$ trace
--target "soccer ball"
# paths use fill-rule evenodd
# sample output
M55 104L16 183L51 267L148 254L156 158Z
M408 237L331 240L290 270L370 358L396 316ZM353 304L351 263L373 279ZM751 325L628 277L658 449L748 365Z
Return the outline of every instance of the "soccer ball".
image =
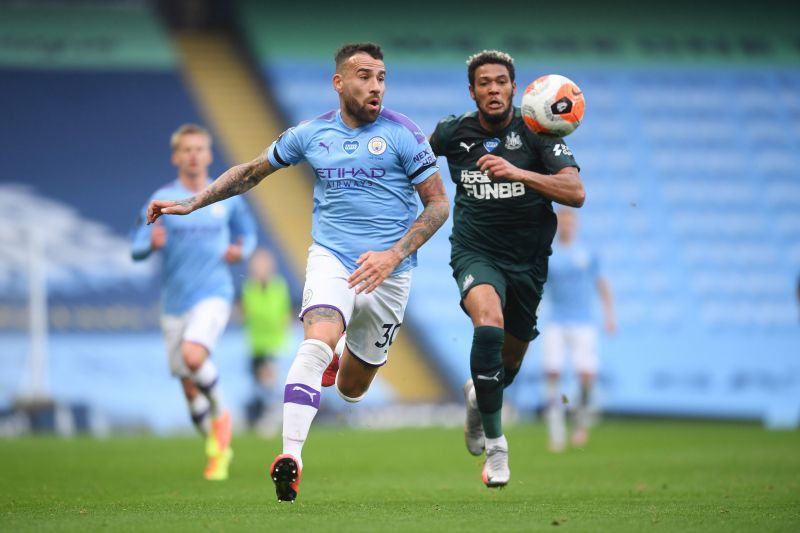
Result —
M564 137L573 132L580 124L584 116L585 102L583 94L579 87L567 77L555 74L539 77L527 87L523 95L521 109L524 121L531 130L539 134L559 136Z

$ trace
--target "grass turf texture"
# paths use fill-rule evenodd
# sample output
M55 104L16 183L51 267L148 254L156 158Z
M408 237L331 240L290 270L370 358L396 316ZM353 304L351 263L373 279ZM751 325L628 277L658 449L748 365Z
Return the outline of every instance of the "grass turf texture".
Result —
M230 481L209 483L201 478L204 462L202 442L195 438L116 437L107 440L32 438L0 441L0 531L180 530L220 530L377 531L800 531L800 432L768 432L755 425L720 423L635 421L607 423L597 428L588 447L554 455L545 452L545 434L541 425L509 428L511 483L503 490L485 488L480 481L482 459L467 455L459 429L368 431L316 428L306 446L304 476L296 504L278 503L266 470L279 448L277 439L266 442L250 435L234 439L235 456Z

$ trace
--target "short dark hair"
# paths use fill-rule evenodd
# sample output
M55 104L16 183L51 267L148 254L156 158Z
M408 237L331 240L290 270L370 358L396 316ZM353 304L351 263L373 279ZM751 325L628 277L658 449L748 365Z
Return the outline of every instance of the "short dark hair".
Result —
M371 42L364 42L360 43L348 43L341 46L337 51L335 55L335 62L337 70L343 62L358 53L365 53L369 55L374 59L383 60L383 51L379 45Z
M468 77L470 86L474 86L476 69L481 66L487 64L499 64L505 66L508 70L511 82L515 82L515 70L513 58L507 53L495 50L484 50L469 57L466 62L468 69Z

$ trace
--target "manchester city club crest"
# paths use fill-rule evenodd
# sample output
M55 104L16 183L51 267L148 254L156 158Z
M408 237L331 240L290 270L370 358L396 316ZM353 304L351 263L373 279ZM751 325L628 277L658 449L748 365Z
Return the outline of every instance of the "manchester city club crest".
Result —
M368 144L368 150L371 154L376 155L381 155L386 151L387 147L387 142L380 136L371 138Z
M522 142L520 137L517 133L512 131L507 136L505 140L505 145L504 145L507 150L517 150L522 146Z

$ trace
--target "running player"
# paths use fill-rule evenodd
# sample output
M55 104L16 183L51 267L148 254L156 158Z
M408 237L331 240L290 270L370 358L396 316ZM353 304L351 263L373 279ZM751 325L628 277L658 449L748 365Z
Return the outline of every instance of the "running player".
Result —
M151 224L162 214L186 214L211 203L247 191L275 170L307 160L316 175L312 230L301 312L305 338L287 375L284 398L283 452L274 459L270 471L279 501L295 501L303 467L301 452L319 405L323 372L333 360L333 352L345 329L348 334L335 381L336 391L348 402L358 402L364 397L379 367L387 362L388 352L402 322L418 248L445 222L450 206L427 138L406 116L382 107L386 71L380 46L370 43L346 44L335 53L336 71L331 82L340 99L340 107L286 131L257 159L230 169L205 190L181 202L152 201L148 214ZM425 209L416 217L415 189Z
M557 222L551 201L579 207L584 202L584 191L578 167L563 139L536 135L525 126L520 111L512 102L516 90L514 62L509 55L499 51L483 51L467 59L469 92L478 111L442 118L431 137L431 146L437 155L447 157L452 179L457 185L451 241L451 267L461 293L461 305L472 321L474 328L470 360L471 378L464 387L467 409L465 437L468 450L474 455L487 454L481 478L488 487L504 486L509 482L508 444L502 430L501 415L504 387L510 385L518 372L529 343L537 336L536 313L547 274L548 258Z
M192 419L198 431L206 436L206 453L209 461L204 474L210 481L227 479L232 452L230 448L231 428L230 414L223 406L218 369L209 357L229 318L234 291L233 282L227 263L234 263L250 255L256 244L255 223L243 198L233 198L211 208L200 211L182 219L170 218L153 225L145 225L148 204L143 208L137 225L132 234L132 255L134 260L145 260L153 251L162 250L163 256L161 325L166 344L170 370L181 381ZM212 161L211 137L208 131L196 125L187 124L180 127L171 137L172 163L178 168L178 179L156 191L150 198L181 198L199 191L208 185L208 168Z
M598 256L576 239L577 215L573 209L563 208L558 211L558 229L551 259L548 279L545 286L550 312L550 319L543 333L542 363L547 376L546 393L546 416L550 450L556 452L563 450L566 443L566 431L565 408L559 386L560 375L567 355L571 357L580 382L579 400L574 413L574 429L571 441L574 446L582 446L587 442L590 423L590 411L593 386L599 365L597 348L598 340L597 329L594 324L594 294L598 294L602 305L605 330L610 335L616 331L616 322L610 285L600 272Z

